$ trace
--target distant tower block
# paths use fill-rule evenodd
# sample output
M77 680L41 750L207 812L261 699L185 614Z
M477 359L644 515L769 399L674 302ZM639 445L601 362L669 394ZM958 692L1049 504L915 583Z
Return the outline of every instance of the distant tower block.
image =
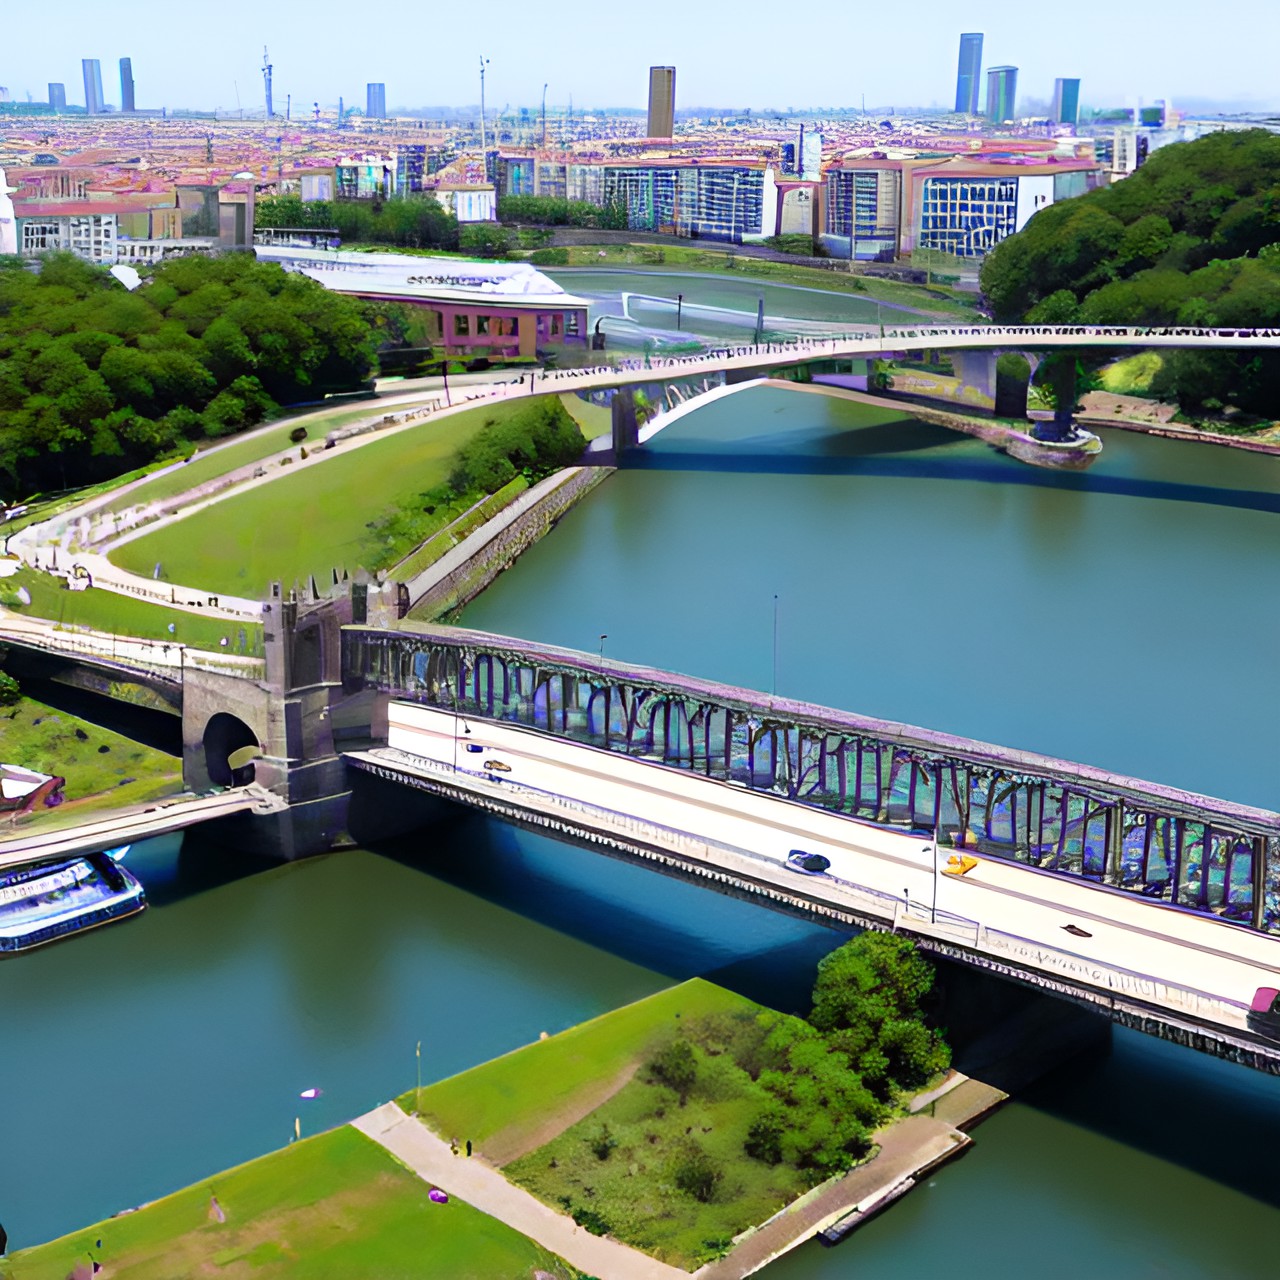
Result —
M135 109L135 89L131 66L131 58L125 57L119 60L119 68L121 91L121 111L132 113Z
M997 66L988 69L986 113L988 120L993 123L1000 123L1013 120L1016 101L1017 68L1013 66Z
M98 59L82 59L82 71L84 86L86 110L87 114L101 114L104 108L100 63Z
M676 69L672 66L655 66L650 68L647 126L647 136L654 138L672 138L674 130L674 94Z
M385 83L368 83L366 87L367 97L365 114L368 118L381 120L386 118Z
M983 40L983 33L965 33L961 35L956 86L955 111L963 114L976 115L978 110Z
M50 82L48 86L48 97L50 108L57 112L66 111L66 93L64 83Z
M1078 123L1080 79L1057 78L1055 84L1052 112L1052 119L1056 122L1074 126Z

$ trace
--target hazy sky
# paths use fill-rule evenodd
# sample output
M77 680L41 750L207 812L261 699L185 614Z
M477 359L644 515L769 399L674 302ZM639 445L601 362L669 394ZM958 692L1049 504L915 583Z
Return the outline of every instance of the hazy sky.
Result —
M488 56L487 108L538 104L547 81L549 106L643 106L650 63L677 66L677 104L795 107L857 105L864 95L868 106L952 105L960 31L984 31L984 67L1008 62L1019 67L1019 100L1050 97L1054 76L1080 76L1085 105L1118 105L1163 97L1277 105L1274 66L1280 23L1275 0L1227 0L1222 9L1080 0L1066 6L1013 0L958 5L949 0L922 0L865 6L844 0L706 2L605 4L488 0L404 4L223 0L124 10L119 21L97 0L60 0L51 11L31 2L7 6L0 52L0 81L18 98L46 99L48 80L65 82L69 103L84 103L80 58L101 59L105 100L119 105L118 58L131 55L139 106L236 107L262 107L262 45L270 47L277 108L292 94L294 105L363 103L366 81L385 81L388 107L478 103L478 56Z

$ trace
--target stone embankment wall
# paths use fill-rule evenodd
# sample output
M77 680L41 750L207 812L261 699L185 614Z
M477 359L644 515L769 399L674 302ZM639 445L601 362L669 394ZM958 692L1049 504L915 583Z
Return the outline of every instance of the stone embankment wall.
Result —
M526 550L552 529L559 518L613 472L612 468L574 467L557 473L520 495L512 504L475 531L450 552L407 583L413 617L423 620L437 620L465 605L489 585Z

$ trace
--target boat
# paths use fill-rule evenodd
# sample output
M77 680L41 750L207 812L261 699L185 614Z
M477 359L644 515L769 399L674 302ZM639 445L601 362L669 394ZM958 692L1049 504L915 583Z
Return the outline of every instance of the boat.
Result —
M107 853L94 853L76 859L0 873L0 955L21 952L140 912L145 906L145 893L139 881Z

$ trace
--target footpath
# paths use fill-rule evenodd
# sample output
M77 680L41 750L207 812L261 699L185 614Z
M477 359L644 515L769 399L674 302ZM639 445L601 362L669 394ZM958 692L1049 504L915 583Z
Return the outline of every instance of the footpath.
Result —
M449 1145L405 1113L392 1101L352 1121L353 1127L382 1146L419 1177L510 1226L589 1275L615 1280L688 1280L688 1273L609 1238L594 1236L508 1180L478 1156L454 1155Z

